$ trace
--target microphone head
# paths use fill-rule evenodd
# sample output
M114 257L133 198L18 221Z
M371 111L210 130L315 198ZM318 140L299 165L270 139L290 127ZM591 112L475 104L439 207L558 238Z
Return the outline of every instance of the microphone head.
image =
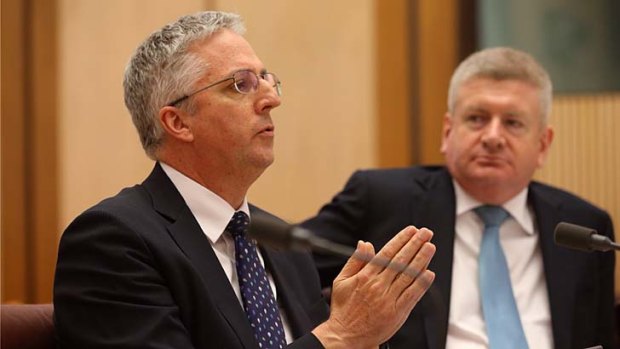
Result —
M594 249L592 245L592 236L597 233L596 230L589 228L564 222L561 222L556 226L554 234L554 240L556 244L565 247L579 250L589 252L593 251Z
M271 215L261 212L253 212L251 216L248 232L249 237L253 238L261 243L277 249L289 249L292 243L292 237L291 233L293 226Z

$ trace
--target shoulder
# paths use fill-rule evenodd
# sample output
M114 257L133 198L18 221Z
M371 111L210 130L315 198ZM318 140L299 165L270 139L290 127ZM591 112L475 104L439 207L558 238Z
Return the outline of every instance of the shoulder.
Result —
M537 200L545 201L568 212L578 212L604 216L608 216L607 212L597 206L589 201L573 193L563 189L543 183L534 180L529 187L531 197Z
M415 181L420 182L424 182L440 178L449 179L450 175L444 166L413 166L409 167L393 168L371 169L357 170L351 177L350 181L356 179L366 181L372 183L396 183L411 182Z
M409 167L392 168L372 169L362 169L355 172L352 176L365 176L371 178L422 178L447 173L445 166L411 166Z
M110 218L115 217L120 220L125 220L129 223L138 220L146 215L148 215L152 212L154 213L151 197L141 184L135 186L123 189L116 195L103 200L86 210L77 217L76 221L89 217L97 216Z
M140 185L129 188L125 188L115 196L105 199L86 210L75 218L64 231L61 237L61 249L74 243L79 243L83 246L95 244L134 244L143 245L148 237L161 236L157 232L164 230L167 222L153 207L151 198L147 191Z
M413 167L384 169L360 170L353 174L347 184L348 187L355 187L371 196L377 195L382 197L386 196L393 197L401 197L403 192L413 195L426 193L430 191L443 193L444 191L451 192L452 184L451 176L444 166L411 166Z
M611 237L613 236L613 224L610 216L606 211L585 199L578 196L566 190L562 189L538 182L531 182L530 187L529 200L537 214L554 217L558 220L589 227Z

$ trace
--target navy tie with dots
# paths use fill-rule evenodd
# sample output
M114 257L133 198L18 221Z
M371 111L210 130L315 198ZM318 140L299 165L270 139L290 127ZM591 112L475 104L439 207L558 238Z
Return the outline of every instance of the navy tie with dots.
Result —
M489 349L527 349L528 345L520 319L512 288L509 270L505 256L499 240L499 230L502 223L509 217L509 213L499 206L486 205L475 208L475 212L485 224L484 233L482 239L479 258L479 277L482 307L489 343Z
M256 246L253 241L247 238L246 234L249 222L249 218L247 214L241 211L237 211L232 218L226 229L233 236L235 243L236 268L245 311L257 341L261 349L286 348L286 340L277 304L264 268L259 259Z

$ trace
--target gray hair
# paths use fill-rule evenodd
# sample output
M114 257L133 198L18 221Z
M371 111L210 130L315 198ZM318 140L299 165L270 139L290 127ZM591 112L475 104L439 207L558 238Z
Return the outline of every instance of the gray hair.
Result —
M541 117L541 123L546 124L551 111L552 93L552 83L548 74L542 66L530 55L526 53L512 48L504 47L496 47L482 50L474 53L464 60L457 68L452 76L448 93L448 111L452 114L454 111L458 91L462 84L474 78L487 78L495 80L520 80L531 84L538 88L542 114Z
M125 104L131 115L146 154L156 160L156 151L161 144L163 136L163 130L158 120L159 110L171 101L191 92L190 90L205 73L209 63L190 51L192 44L205 39L222 29L228 29L242 36L246 30L239 15L223 12L207 11L181 17L176 21L152 33L136 50L126 67L123 84ZM188 104L187 109L194 108Z

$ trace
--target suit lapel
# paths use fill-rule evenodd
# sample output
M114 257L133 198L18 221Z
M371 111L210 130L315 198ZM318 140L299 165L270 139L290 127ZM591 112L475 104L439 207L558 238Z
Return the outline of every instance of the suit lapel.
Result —
M211 297L223 316L229 324L231 329L237 336L245 348L253 348L257 346L253 333L246 316L209 242L189 209L180 195L158 163L143 184L152 196L154 208L171 222L167 229L179 247L189 259L201 276L208 291L206 296Z
M428 268L436 273L436 279L419 306L424 306L424 326L430 349L445 349L449 316L450 292L452 277L452 268L454 247L456 202L452 180L446 170L432 173L422 178L417 178L413 191L412 220L417 226L425 226L434 231L433 243L437 246L436 254ZM557 224L563 219L561 213L561 203L541 194L536 185L532 184L529 191L529 201L533 208L539 233L552 320L552 328L555 347L570 347L570 325L573 321L575 285L573 271L566 267L571 258L569 251L557 247L553 240L553 232Z
M287 277L290 273L287 273L285 269L290 262L283 254L283 252L278 251L268 248L261 248L262 255L264 259L266 268L270 271L276 285L278 298L278 302L286 315L294 338L298 338L312 330L312 321L307 315L305 310L301 307L296 294L292 292L295 288L290 283Z
M544 270L552 319L552 328L555 347L562 348L571 347L570 338L572 318L574 313L575 291L575 279L572 269L568 267L571 259L569 251L558 247L554 244L553 233L556 225L562 220L561 213L561 203L552 201L548 196L543 196L537 189L536 184L531 184L529 194L529 200L535 213L544 265Z
M445 347L448 323L454 242L455 210L455 196L452 181L447 171L443 170L431 174L418 180L418 189L414 190L413 202L417 203L412 207L413 222L420 222L416 225L427 227L435 232L432 241L437 247L435 256L428 267L436 273L436 279L424 298L424 325L430 349L440 349Z

